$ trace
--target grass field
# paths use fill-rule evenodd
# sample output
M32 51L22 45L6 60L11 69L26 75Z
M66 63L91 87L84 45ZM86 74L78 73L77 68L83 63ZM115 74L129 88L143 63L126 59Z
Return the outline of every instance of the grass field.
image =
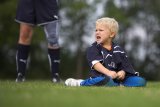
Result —
M160 82L148 82L147 87L143 88L138 88L116 87L70 87L64 86L64 84L63 83L59 84L54 84L49 81L44 81L40 80L34 81L29 81L22 83L16 83L13 81L7 81L1 80L0 83L0 107L159 107L160 105Z

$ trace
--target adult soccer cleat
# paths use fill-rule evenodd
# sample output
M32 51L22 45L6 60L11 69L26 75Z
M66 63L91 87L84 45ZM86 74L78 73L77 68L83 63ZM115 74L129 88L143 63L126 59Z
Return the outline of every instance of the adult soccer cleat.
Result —
M15 81L18 82L24 82L25 81L25 77L20 73L19 72Z
M82 86L80 85L83 80L81 79L76 79L70 78L66 80L65 83L66 86Z

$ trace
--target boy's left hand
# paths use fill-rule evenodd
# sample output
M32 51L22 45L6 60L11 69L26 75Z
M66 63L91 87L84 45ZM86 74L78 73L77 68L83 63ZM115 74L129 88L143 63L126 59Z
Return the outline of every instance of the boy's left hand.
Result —
M117 72L117 79L119 80L123 80L125 77L125 73L126 75L125 71L121 70L122 71Z

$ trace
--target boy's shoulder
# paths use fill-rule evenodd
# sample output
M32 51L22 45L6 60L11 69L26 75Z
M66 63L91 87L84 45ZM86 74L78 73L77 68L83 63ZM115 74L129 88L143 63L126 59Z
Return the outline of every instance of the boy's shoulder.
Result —
M102 50L102 46L96 42L92 43L87 49L87 51L91 51L92 52L97 51L101 51Z
M101 44L99 44L96 42L94 42L94 44L93 42L89 48L93 48L100 49L102 48Z
M115 43L113 45L113 50L112 50L114 54L119 55L125 55L126 53L124 49L119 45Z
M96 43L98 42L95 42L91 44L88 48L98 47L100 46Z
M112 47L114 51L124 51L124 50L119 44L115 43L114 42Z
M94 46L98 46L99 44L97 42L93 42L91 45L91 47Z

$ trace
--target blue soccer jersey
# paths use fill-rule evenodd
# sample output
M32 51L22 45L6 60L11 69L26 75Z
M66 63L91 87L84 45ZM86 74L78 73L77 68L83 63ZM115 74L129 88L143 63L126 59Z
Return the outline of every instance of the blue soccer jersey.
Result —
M110 50L110 51L106 49L99 44L96 43L98 42L94 42L91 47L88 48L87 53L87 58L89 65L91 68L91 74L94 76L104 75L99 72L93 69L94 64L96 64L98 62L102 63L104 66L105 67L110 70L118 72L118 71L122 70L126 72L126 75L130 75L135 74L135 72L126 55L125 51L118 45L114 43L112 43L112 50Z

